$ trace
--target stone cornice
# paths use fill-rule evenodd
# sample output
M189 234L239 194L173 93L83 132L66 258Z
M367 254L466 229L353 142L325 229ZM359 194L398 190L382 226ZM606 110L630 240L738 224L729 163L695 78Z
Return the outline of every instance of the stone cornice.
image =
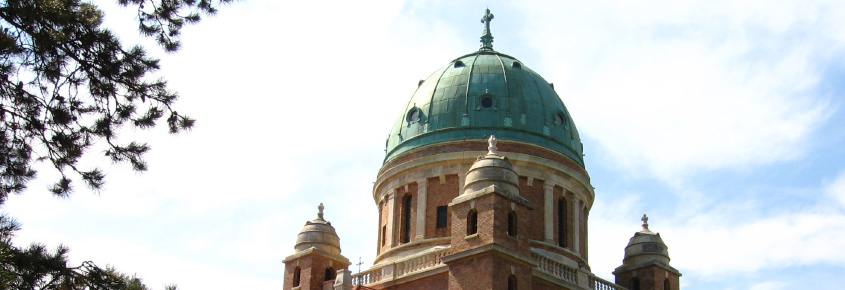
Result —
M444 257L441 260L447 265L453 262L479 255L492 252L493 253L511 260L525 265L532 268L536 267L540 264L530 257L497 244L489 244L484 246L460 252Z
M532 210L534 209L531 203L526 199L518 195L509 192L504 188L497 185L491 185L489 186L477 191L460 195L452 200L449 204L449 206L452 206L475 199L476 199L489 194L498 194L510 200L520 204L527 207Z
M283 264L303 257L309 255L316 255L324 257L333 260L337 261L347 266L351 264L349 260L343 256L331 253L312 247L311 248L301 251L287 257L283 260Z

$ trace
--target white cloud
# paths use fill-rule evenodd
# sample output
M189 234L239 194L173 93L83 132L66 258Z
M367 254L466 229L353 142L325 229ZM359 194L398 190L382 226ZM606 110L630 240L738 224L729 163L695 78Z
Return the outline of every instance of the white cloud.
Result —
M844 208L845 208L845 172L841 172L836 179L827 186L826 191L828 194Z
M575 4L549 3L519 6L529 18L525 29L543 57L539 69L549 81L566 81L559 92L572 112L581 133L596 140L610 155L599 157L599 161L617 165L632 174L648 174L673 182L703 170L745 167L800 158L807 152L806 142L831 113L826 99L811 95L819 80L821 70L831 59L831 52L845 47L845 41L816 31L841 29L843 20L832 19L844 10L841 4L770 3L715 5L709 2L620 2ZM838 29L827 27L830 21L839 20Z
M785 283L777 281L765 281L767 282L762 282L754 285L749 289L751 290L770 290L787 289L787 285Z

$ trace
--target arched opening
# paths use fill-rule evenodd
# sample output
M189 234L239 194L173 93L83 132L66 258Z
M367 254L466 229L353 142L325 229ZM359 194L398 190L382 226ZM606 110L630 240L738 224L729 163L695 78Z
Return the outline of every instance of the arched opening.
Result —
M296 267L293 274L293 287L297 287L300 286L301 271L300 267Z
M408 195L403 201L403 216L402 220L403 224L402 229L402 243L406 243L410 242L411 222L411 214L412 200L412 196Z
M471 235L476 234L478 230L477 223L477 211L474 209L469 212L467 219L467 235Z
M668 278L666 278L665 280L664 278L663 289L665 290L669 290L671 289L670 282Z
M507 233L509 236L516 237L517 235L517 216L515 212L511 211L508 215L508 224Z
M635 277L631 279L631 290L640 290L640 282L638 278Z
M567 226L566 211L567 205L564 198L560 198L558 202L558 245L563 248L567 247L567 239L566 224Z
M509 290L516 290L517 288L517 283L515 275L510 275L508 279L507 288Z
M335 276L335 270L331 267L329 267L325 269L325 277L324 281L330 281L334 280Z

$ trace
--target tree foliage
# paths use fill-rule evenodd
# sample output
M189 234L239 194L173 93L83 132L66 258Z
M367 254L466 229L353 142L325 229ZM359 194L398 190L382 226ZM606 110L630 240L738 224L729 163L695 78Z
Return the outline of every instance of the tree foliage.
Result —
M35 163L44 162L53 166L62 176L49 188L57 196L68 196L73 190L73 180L80 180L96 191L105 183L105 173L98 168L82 168L78 161L96 144L104 144L106 156L115 162L128 162L135 171L147 170L143 155L150 149L144 142L119 140L117 133L125 126L146 129L155 127L163 118L172 134L192 128L194 120L173 108L178 95L169 89L165 80L150 76L159 69L159 60L148 55L142 46L125 47L111 31L101 26L104 14L94 4L77 0L0 0L0 208L10 193L21 193L36 175ZM0 289L148 289L139 278L123 274L110 267L101 268L88 260L74 267L67 264L67 247L61 246L52 251L37 243L22 249L12 244L13 233L19 229L18 223L5 215L0 215ZM121 5L137 9L139 32L154 39L167 52L176 52L180 46L180 31L186 25L200 21L200 16L214 14L217 6L232 0L116 0Z
M169 89L165 80L151 78L152 73L159 69L159 60L149 56L142 46L124 47L109 29L101 27L103 13L95 5L77 0L0 0L0 121L0 205L10 193L21 193L36 175L34 162L45 161L62 175L49 189L56 195L66 196L73 191L73 180L81 180L89 187L96 190L103 186L106 174L98 168L81 168L77 162L98 141L106 146L105 155L115 162L128 162L135 171L147 170L143 155L150 149L144 142L119 140L117 132L125 125L143 129L153 128L163 117L170 132L175 133L192 128L194 120L173 108L178 95ZM215 14L217 6L232 0L117 0L120 5L136 8L140 32L155 39L168 52L177 51L180 45L180 32L184 25L198 22L201 15Z
M68 249L61 245L51 252L43 244L33 244L26 248L19 248L12 245L11 238L19 226L13 219L0 215L0 289L60 289L65 290L90 289L148 290L149 289L138 276L130 276L119 272L112 267L102 268L90 261L86 261L75 267L68 265L67 257ZM164 289L175 290L176 286L168 286Z

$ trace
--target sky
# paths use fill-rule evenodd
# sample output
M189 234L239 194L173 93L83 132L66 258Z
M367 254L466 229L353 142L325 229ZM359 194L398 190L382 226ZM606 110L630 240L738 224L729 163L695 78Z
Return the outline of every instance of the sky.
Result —
M44 165L25 193L11 196L2 209L24 225L14 242L22 246L32 242L68 246L73 263L89 260L137 275L156 290L174 282L182 289L281 289L285 257L294 253L295 237L307 220L315 219L319 202L341 238L342 254L369 267L375 255L378 226L372 187L384 157L384 140L419 82L455 58L478 49L485 7L496 16L491 25L496 50L513 56L554 84L578 127L585 149L585 163L597 195L589 216L589 262L595 275L611 281L629 238L640 228L640 216L648 213L651 230L659 232L669 248L671 265L682 272L682 289L754 289L839 288L845 269L845 86L845 1L452 1L293 1L251 0L224 6L220 13L184 30L182 50L168 55L138 34L133 12L108 1L94 1L105 13L105 26L113 29L126 45L140 44L162 59L160 73L181 96L176 109L199 120L191 132L170 136L164 127L146 131L126 128L120 138L146 140L153 149L147 156L150 171L136 174L125 164L113 164L97 150L88 153L83 165L100 166L108 173L105 189L95 193L80 186L69 199L52 197L46 189L58 177Z

